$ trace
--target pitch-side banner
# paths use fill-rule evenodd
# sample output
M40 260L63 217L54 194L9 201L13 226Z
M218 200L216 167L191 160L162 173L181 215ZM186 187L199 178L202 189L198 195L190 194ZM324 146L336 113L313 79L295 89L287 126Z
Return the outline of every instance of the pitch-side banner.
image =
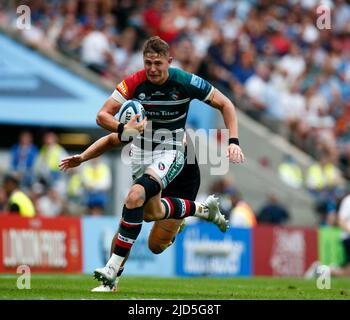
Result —
M115 233L118 229L119 219L112 217L82 217L84 255L83 260L83 273L92 273L96 268L104 266L110 257L111 242ZM156 255L151 252L148 247L148 238L152 227L152 223L143 223L141 232L132 248L130 256L127 262L123 275L140 276L160 276L169 277L174 276L174 246L169 247L161 254Z
M81 223L79 218L68 217L48 218L36 218L30 219L17 216L7 215L0 215L0 272L16 272L18 266L23 265L29 266L32 272L82 272L82 267Z
M187 225L183 232L178 235L176 239L176 275L181 276L250 276L252 272L251 258L252 242L251 229L245 228L230 228L224 234L214 225L204 222L199 222L192 225Z
M342 244L341 235L342 231L339 227L321 226L318 231L318 243L319 259L322 264L327 265L331 265L342 266L346 261L346 256L344 248Z
M253 232L253 253L254 275L292 276L303 276L305 272L314 261L318 260L318 250L317 229L292 227L268 226L257 226Z

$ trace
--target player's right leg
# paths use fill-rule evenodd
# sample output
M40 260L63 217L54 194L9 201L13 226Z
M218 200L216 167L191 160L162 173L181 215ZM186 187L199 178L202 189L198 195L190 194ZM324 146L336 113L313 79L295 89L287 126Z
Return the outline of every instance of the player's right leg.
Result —
M111 287L108 285L101 284L101 285L96 287L91 290L91 292L114 292L116 293L118 289L118 284L121 276L124 270L124 267L120 267L120 268L114 281L112 287Z
M125 258L117 274L117 276L112 287L102 284L92 289L91 292L112 292L116 293L118 289L118 285L121 277L124 270L124 266L129 256L130 252L129 250L129 253ZM110 255L111 257L114 252L116 243L117 236L118 238L118 233L116 233L113 238L112 240L110 252Z
M144 205L149 199L157 197L160 198L160 186L158 182L150 176L146 174L135 180L135 184L131 188L129 192L123 208L122 218L120 223L114 251L105 267L96 269L94 272L94 278L103 283L103 285L108 286L112 289L119 270L125 258L129 253L141 230L144 217Z

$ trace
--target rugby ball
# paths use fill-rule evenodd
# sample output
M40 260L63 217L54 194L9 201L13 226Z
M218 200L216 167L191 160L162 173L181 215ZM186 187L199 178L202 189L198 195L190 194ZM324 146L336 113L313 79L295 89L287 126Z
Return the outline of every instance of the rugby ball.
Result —
M137 120L137 122L141 122L145 117L145 111L143 106L138 101L134 100L129 100L125 102L124 102L116 116L117 120L126 125L135 114L140 114L140 116Z

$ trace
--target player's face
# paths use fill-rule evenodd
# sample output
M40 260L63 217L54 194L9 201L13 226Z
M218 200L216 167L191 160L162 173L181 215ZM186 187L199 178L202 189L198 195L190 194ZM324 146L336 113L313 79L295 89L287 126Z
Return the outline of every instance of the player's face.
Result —
M167 79L169 75L168 70L170 64L172 60L172 57L162 55L155 53L146 53L144 56L144 67L146 74L147 77L150 82L154 84L159 85L163 84Z

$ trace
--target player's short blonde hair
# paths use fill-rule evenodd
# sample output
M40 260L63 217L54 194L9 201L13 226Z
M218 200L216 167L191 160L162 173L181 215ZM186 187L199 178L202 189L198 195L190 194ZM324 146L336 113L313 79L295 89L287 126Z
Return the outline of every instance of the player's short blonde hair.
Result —
M160 55L168 56L169 54L169 46L167 42L163 40L158 36L153 36L146 41L143 46L143 56L144 56L148 53L156 53Z

